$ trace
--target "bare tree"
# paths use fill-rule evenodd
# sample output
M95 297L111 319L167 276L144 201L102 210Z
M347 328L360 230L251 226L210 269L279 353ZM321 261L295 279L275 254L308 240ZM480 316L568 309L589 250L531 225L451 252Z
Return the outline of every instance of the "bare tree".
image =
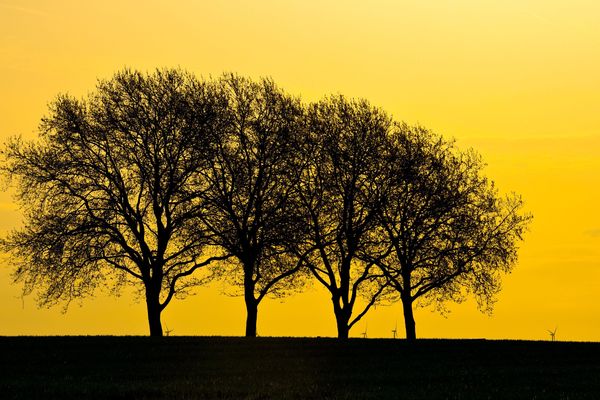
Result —
M298 142L303 124L303 109L300 101L286 94L269 79L263 79L257 82L231 74L221 78L219 84L227 103L227 112L214 147L209 170L206 176L209 188L202 195L207 209L202 221L213 235L213 241L235 260L233 270L225 272L228 280L236 286L242 288L247 312L245 335L251 337L256 336L258 305L267 295L282 296L301 286L302 280L297 274L302 264L303 257L295 257L288 249L290 244L294 243L302 226L299 215L293 206L292 197L297 185L303 161L299 154Z
M307 118L309 140L305 152L308 163L299 186L299 206L305 214L307 233L301 245L316 248L309 260L309 266L314 276L331 294L339 338L348 338L350 328L359 321L376 302L384 287L379 282L383 275L373 266L378 257L374 251L371 237L377 228L377 216L384 205L387 175L384 157L391 120L384 112L371 106L364 100L357 101L349 100L340 95L328 98L309 107ZM355 314L354 307L360 295L366 298L366 306ZM371 254L373 259L365 262L365 254Z
M501 197L494 186L482 173L484 165L480 156L473 151L460 151L450 142L423 128L396 123L387 153L389 159L391 183L386 206L380 209L379 223L382 230L382 240L393 250L388 258L376 260L390 283L399 293L403 306L407 340L416 339L416 327L413 312L413 303L418 300L425 304L432 303L442 310L445 301L461 301L470 292L476 296L480 309L491 312L495 294L500 290L500 274L510 272L517 259L517 244L531 219L531 215L522 213L522 200L516 195Z
M12 252L17 264L13 279L23 283L26 294L39 288L39 304L49 305L93 294L98 286L107 284L116 289L127 283L135 285L145 296L151 336L162 336L161 313L175 295L184 295L191 286L201 283L192 274L213 261L226 258L208 250L210 238L198 223L203 208L194 195L198 192L199 172L206 167L204 155L197 152L207 149L214 134L214 125L223 105L211 84L198 81L190 74L177 70L161 70L149 75L126 70L108 80L99 82L96 91L85 100L80 101L62 94L51 104L49 116L42 118L40 140L28 143L16 138L8 142L4 150L3 172L17 181L17 198L25 214L24 227L11 233L2 243L4 249Z

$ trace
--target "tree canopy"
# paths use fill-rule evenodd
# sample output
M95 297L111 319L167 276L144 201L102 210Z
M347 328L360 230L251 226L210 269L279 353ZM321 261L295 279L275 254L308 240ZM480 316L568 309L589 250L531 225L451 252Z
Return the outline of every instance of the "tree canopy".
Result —
M309 106L307 114L308 134L310 138L305 157L309 160L299 186L299 203L308 225L303 243L314 248L308 266L314 277L330 292L339 338L347 338L350 329L370 309L385 286L377 280L383 276L374 269L375 262L358 257L363 253L371 254L374 248L370 246L370 235L377 227L377 216L385 201L388 175L384 172L388 167L383 157L387 144L388 131L392 124L390 117L386 113L363 100L357 101L349 100L342 96L334 96ZM367 305L356 314L353 313L355 304L361 293L367 296Z
M50 104L50 114L41 121L39 142L26 143L17 138L9 142L4 151L4 171L17 180L17 198L26 215L24 228L12 232L3 242L3 247L16 255L15 279L24 283L25 292L39 288L39 300L43 305L93 294L98 285L108 284L115 288L131 282L142 289L146 301L151 335L162 335L160 314L176 294L183 295L188 288L198 283L192 274L218 257L209 250L209 235L196 223L203 210L194 195L199 172L206 168L205 157L199 151L207 149L216 126L219 104L210 83L199 81L190 74L177 70L160 70L151 75L125 70L109 80L99 82L96 91L82 101L63 94Z
M117 290L127 284L138 289L146 301L151 336L162 336L161 313L175 296L182 297L215 275L242 289L247 313L246 336L256 336L259 303L268 295L280 297L303 288L311 277L330 293L339 338L347 338L351 329L385 294L392 293L402 301L408 340L416 338L413 304L433 304L441 310L447 301L459 301L474 294L482 310L490 311L503 274L510 272L517 261L517 246L531 219L518 194L501 195L484 173L484 162L474 150L459 150L454 143L422 127L395 122L389 114L365 101L336 95L308 104L286 93L270 79L253 80L232 74L201 80L179 69L166 69L147 74L126 69L97 84L96 90L82 100L61 94L50 105L48 115L42 119L38 140L27 142L17 137L5 143L1 171L16 183L16 197L24 214L24 225L0 241L2 249L12 253L15 263L14 280L23 284L25 294L36 290L41 305L51 305L94 294L101 285Z
M389 171L391 178L386 206L380 209L378 224L381 230L382 246L389 246L390 254L384 259L377 260L390 285L398 291L403 305L407 339L416 338L413 304L418 299L423 304L432 303L442 310L446 301L462 301L468 292L475 295L481 308L489 311L500 288L500 274L510 272L517 260L517 245L532 216L522 213L522 201L518 195L500 196L494 185L482 174L484 165L480 156L472 150L462 151L457 149L452 141L448 141L426 129L397 123L390 137L391 167Z
M246 336L256 336L258 305L266 295L281 296L303 285L299 275L303 257L296 257L288 250L303 226L293 199L304 163L299 152L299 140L304 121L302 103L279 89L271 79L263 79L257 82L229 73L218 80L217 85L228 106L222 116L221 130L215 136L208 159L210 167L204 176L208 188L200 194L204 205L201 222L212 234L213 242L235 258L234 268L226 271L225 275L230 283L242 288L247 311Z

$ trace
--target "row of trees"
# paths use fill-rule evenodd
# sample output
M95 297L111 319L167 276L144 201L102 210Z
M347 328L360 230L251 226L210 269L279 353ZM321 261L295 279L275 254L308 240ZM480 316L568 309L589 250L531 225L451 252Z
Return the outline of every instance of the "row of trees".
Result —
M3 148L2 171L16 182L16 197L24 213L24 226L2 239L2 248L14 255L14 280L23 283L25 293L37 291L40 304L51 305L94 294L100 285L117 290L127 283L136 286L145 298L151 336L162 336L161 313L175 296L181 297L209 279L224 278L242 289L247 311L246 336L255 336L259 303L267 296L282 296L301 289L312 278L330 292L339 338L347 338L350 330L378 301L399 299L403 303L407 339L415 339L414 302L438 305L474 294L483 310L489 310L500 285L500 275L511 270L517 259L517 244L532 217L522 212L522 201L517 195L501 196L482 173L483 161L474 151L459 151L453 143L428 130L393 121L389 115L363 100L350 100L338 94L308 105L278 88L270 78L254 81L232 74L211 80L200 80L182 70L160 70L148 75L127 69L98 84L96 91L82 101L63 94L51 103L49 115L42 119L39 140L31 142L13 138Z

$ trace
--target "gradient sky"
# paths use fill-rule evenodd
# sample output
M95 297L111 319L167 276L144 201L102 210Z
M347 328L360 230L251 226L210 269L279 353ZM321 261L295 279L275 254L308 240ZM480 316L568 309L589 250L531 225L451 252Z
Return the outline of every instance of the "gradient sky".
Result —
M97 78L107 78L125 66L149 72L157 67L181 67L204 77L230 71L253 77L270 76L289 92L312 101L332 92L365 98L408 123L419 123L457 140L459 147L478 149L488 163L487 173L501 190L521 193L535 218L520 250L520 259L512 274L506 276L492 317L479 313L471 300L453 307L446 318L425 307L416 311L418 337L548 339L547 329L558 327L557 340L600 340L600 2L572 0L335 1L126 1L0 0L0 141L16 133L33 139L40 118L46 113L48 102L61 91L82 97L94 89ZM20 299L20 287L9 282L10 262L5 256L0 262L0 335L93 334L148 334L144 305L125 292L119 299L102 295L73 304L65 315L59 308L38 309L32 296ZM172 302L163 314L163 323L177 335L243 335L245 314L242 298L223 296L220 284L199 289L194 297ZM335 322L328 296L316 284L304 293L284 300L265 300L259 310L258 335L335 336ZM372 310L350 333L359 337L367 325L369 337L390 337L395 323L402 327L401 306L397 304ZM0 230L4 232L19 225L20 217L8 192L0 194Z

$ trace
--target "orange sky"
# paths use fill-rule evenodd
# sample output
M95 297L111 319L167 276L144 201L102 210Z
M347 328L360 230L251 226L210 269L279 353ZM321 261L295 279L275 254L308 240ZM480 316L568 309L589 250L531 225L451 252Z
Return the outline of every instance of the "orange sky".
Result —
M459 147L476 147L488 162L487 172L504 192L512 190L522 194L535 219L520 252L520 260L513 273L506 277L492 318L479 313L472 301L452 307L447 319L424 308L416 311L418 337L463 337L548 339L547 330L558 326L558 340L600 340L600 53L600 3L591 0L551 1L504 0L390 1L126 1L0 0L0 140L17 133L32 138L49 101L60 91L82 96L94 89L96 78L107 78L124 66L148 71L158 67L178 66L204 76L230 70L250 77L271 76L285 89L310 101L332 92L366 98L408 123L419 123L458 140ZM126 294L116 299L100 295L71 306L66 315L59 309L38 310L31 296L21 300L19 287L9 283L10 260L3 258L0 264L0 335L61 334L146 334L145 306ZM242 299L222 296L220 285L199 289L196 296L169 304L162 319L174 334L209 335L236 335L244 333L244 308ZM267 300L259 308L259 335L335 335L335 324L328 296L316 285L305 293L281 301ZM350 332L359 337L368 323L368 337L390 337L396 321L402 325L400 304L374 310ZM0 231L19 225L20 218L8 193L0 194Z

